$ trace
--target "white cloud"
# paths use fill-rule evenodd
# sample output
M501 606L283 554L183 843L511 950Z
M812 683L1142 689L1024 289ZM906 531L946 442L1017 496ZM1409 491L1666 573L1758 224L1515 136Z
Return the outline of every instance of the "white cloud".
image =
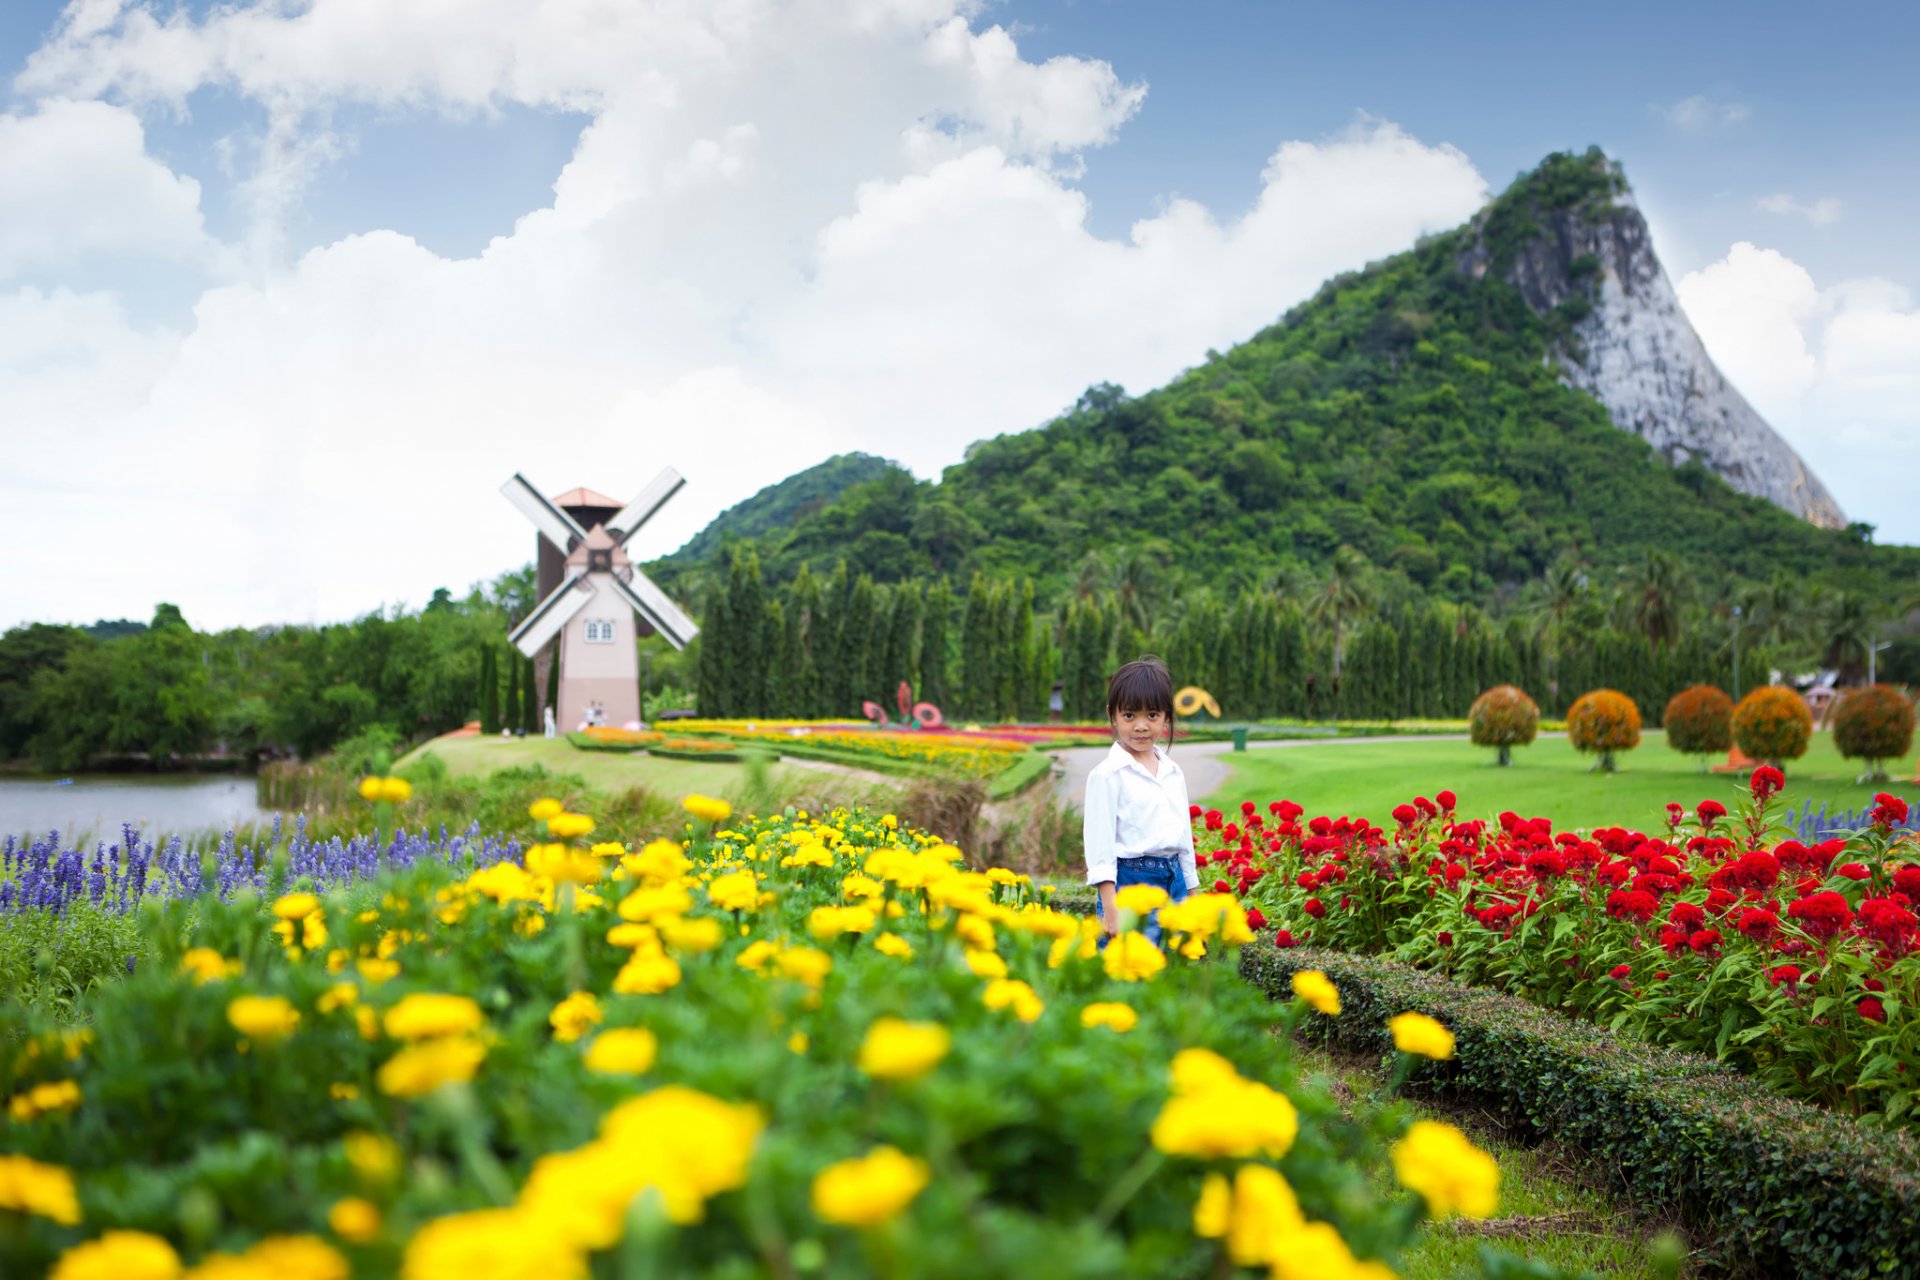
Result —
M100 102L55 99L43 102L35 113L0 115L0 266L0 281L30 271L65 267L92 255L188 260L210 251L199 207L200 187L193 179L177 176L145 153L144 128L132 112Z
M468 112L502 100L583 105L593 114L544 209L531 210L476 258L449 259L376 227L203 293L181 333L142 338L102 299L78 308L66 382L0 348L0 374L31 409L3 429L40 442L32 475L0 477L0 499L20 515L0 531L0 561L38 566L10 584L0 619L134 614L170 598L202 624L338 617L490 575L526 559L533 534L494 492L514 469L553 491L583 483L624 496L671 461L691 483L646 532L642 556L668 551L726 505L835 452L863 447L934 474L974 439L1039 424L1099 379L1144 390L1271 321L1330 275L1406 247L1422 232L1458 224L1484 202L1487 187L1466 156L1369 119L1336 138L1278 146L1251 210L1216 211L1179 199L1114 241L1088 231L1086 198L1070 184L1078 152L1113 138L1145 93L1091 59L1024 60L1005 31L956 26L956 3L551 5L475 0L430 40L418 6L319 0L298 13L222 8L205 25L131 9L114 21L77 13L22 81L48 92L112 92L177 101L203 82L235 88L302 124L290 148L326 135L328 112L349 98ZM95 549L49 534L73 514L34 483L84 477L88 534L115 546L113 574L86 570Z
M1850 517L1879 525L1883 540L1920 543L1920 520L1906 494L1912 486L1889 479L1920 474L1920 311L1908 290L1881 279L1842 281L1822 288L1804 268L1777 251L1740 242L1719 261L1678 281L1678 296L1713 358L1760 412L1811 461Z
M1675 128L1688 133L1704 133L1741 124L1751 116L1751 108L1746 104L1729 101L1715 101L1703 95L1695 95L1671 104L1654 104L1651 109Z
M1757 203L1757 207L1764 211L1778 215L1802 217L1815 226L1828 225L1839 220L1844 211L1842 202L1835 198L1820 198L1808 204L1802 204L1785 192L1762 197Z

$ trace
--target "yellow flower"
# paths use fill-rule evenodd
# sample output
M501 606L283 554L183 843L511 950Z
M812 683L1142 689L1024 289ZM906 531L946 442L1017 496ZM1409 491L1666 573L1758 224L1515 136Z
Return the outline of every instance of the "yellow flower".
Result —
M683 807L695 817L713 823L725 822L731 815L733 811L731 804L724 800L691 793L683 799Z
M723 939L720 921L711 918L679 919L668 918L661 921L659 928L660 935L667 945L675 950L690 953L703 953L717 948Z
M736 959L737 965L750 971L760 972L774 959L779 949L772 941L761 939L753 942L743 949Z
M588 835L594 828L595 824L594 819L587 815L569 812L562 812L546 819L549 833L555 838L563 840Z
M468 876L466 887L501 904L513 901L544 901L542 884L528 871L517 863L503 861Z
M1135 884L1118 889L1115 895L1116 907L1122 911L1128 911L1143 916L1164 906L1169 902L1169 895L1165 890L1151 885Z
M798 1055L803 1055L807 1052L810 1042L808 1036L803 1032L796 1031L789 1036L787 1043L788 1050Z
M815 1214L825 1222L854 1227L867 1227L891 1220L904 1210L929 1182L929 1170L925 1161L905 1155L892 1146L879 1146L865 1156L842 1161L821 1170L812 1183L812 1203Z
M533 875L545 877L558 883L591 884L598 882L604 871L601 861L590 854L559 843L543 843L530 846L525 852L524 860L527 871Z
M400 1280L471 1280L477 1276L492 1280L584 1280L588 1272L583 1255L539 1214L518 1208L484 1209L438 1217L424 1224L407 1243L401 1265Z
M241 1034L265 1044L271 1044L293 1033L301 1019L300 1013L284 997L248 995L235 998L227 1007L228 1022Z
M1499 1168L1492 1156L1477 1147L1459 1130L1442 1122L1417 1120L1389 1153L1400 1184L1423 1195L1434 1218L1445 1218L1457 1212L1471 1218L1489 1218L1498 1207Z
M400 970L399 964L391 960L375 956L361 958L356 961L355 967L360 976L371 984L378 985L396 976Z
M1309 1222L1284 1234L1272 1259L1271 1280L1394 1280L1394 1273L1380 1263L1357 1261L1336 1227L1326 1222Z
M618 903L618 912L622 919L633 922L648 922L664 917L685 916L692 908L692 898L684 887L676 884L635 888Z
M354 1012L357 1031L363 1040L371 1041L377 1038L379 1030L378 1016L373 1008L364 1004L355 1006Z
M991 922L977 915L965 915L955 923L955 933L967 949L980 951L991 951L997 947L997 937Z
M535 801L528 809L530 817L539 821L547 821L559 815L565 811L561 802L556 799L548 798L543 798Z
M1234 1181L1226 1236L1228 1256L1239 1266L1253 1266L1273 1262L1283 1250L1286 1237L1306 1225L1295 1193L1279 1172L1265 1165L1247 1164L1239 1168Z
M554 1007L549 1017L555 1040L562 1043L570 1043L577 1040L591 1028L603 1020L603 1011L597 998L591 992L582 991L571 994Z
M17 1111L22 1119L31 1119L40 1115L57 1113L74 1109L81 1103L82 1095L79 1085L70 1079L35 1085L11 1101L10 1111Z
M383 1024L387 1035L395 1039L414 1040L476 1032L484 1023L484 1017L476 1002L465 996L434 993L414 993L406 996L384 1014Z
M654 948L641 947L636 949L615 976L612 989L617 994L659 994L672 988L681 981L682 971L677 962L659 950L656 943Z
M1429 1016L1415 1012L1406 1012L1389 1019L1388 1025L1398 1050L1437 1060L1450 1059L1454 1053L1455 1037L1445 1026Z
M243 967L238 960L226 960L216 950L205 947L196 947L187 951L182 957L180 968L182 972L192 974L198 983L202 984L239 975Z
M831 956L827 952L805 947L795 947L783 950L774 959L775 968L782 976L797 980L815 990L820 988L832 966Z
M844 877L840 883L844 897L860 899L878 897L884 895L884 887L879 881L859 872L853 872Z
M623 864L630 873L646 879L661 882L674 879L686 873L691 864L684 854L682 846L675 841L656 839L646 844L639 853L623 859Z
M348 1082L335 1082L329 1085L329 1095L333 1100L349 1102L357 1100L360 1095L360 1090L358 1085Z
M46 1218L68 1226L79 1225L81 1214L71 1173L63 1167L40 1163L23 1156L0 1154L0 1209L10 1209Z
M1021 1021L1030 1023L1036 1020L1044 1010L1044 1004L1029 984L1023 981L1002 978L991 981L983 994L983 1004L990 1010L1010 1009Z
M317 1011L324 1015L340 1009L354 1006L358 999L358 988L351 983L340 983L332 986L317 999L316 1004Z
M171 1245L161 1237L138 1231L115 1230L106 1232L98 1239L79 1244L63 1253L49 1274L49 1280L172 1280L181 1275L181 1261Z
M813 909L809 916L808 931L817 941L830 942L844 934L858 934L872 929L877 920L872 909L865 906L826 906Z
M369 802L374 802L381 799L384 788L382 778L377 776L362 777L358 785L358 792L363 799Z
M463 1083L471 1080L486 1056L486 1047L477 1040L463 1035L443 1035L407 1046L378 1068L376 1080L382 1092L392 1097L409 1098L421 1096L449 1083Z
M976 951L966 952L966 963L975 976L988 979L1004 979L1009 971L1003 958L993 951Z
M1224 1239L1228 1233L1232 1219L1232 1193L1230 1184L1223 1174L1211 1173L1204 1178L1200 1195L1195 1205L1192 1222L1195 1235L1207 1239Z
M1186 935L1193 941L1202 941L1216 937L1230 945L1244 945L1254 941L1254 935L1247 921L1246 913L1233 894L1226 893L1207 893L1194 895L1161 910L1158 921L1166 932Z
M593 844L589 851L595 856L609 859L620 858L627 853L626 846L619 841L606 841Z
M622 923L609 930L607 934L607 941L614 946L630 948L644 946L657 949L660 943L660 931L652 924Z
M1149 1132L1154 1146L1165 1153L1201 1159L1246 1158L1257 1155L1282 1156L1292 1145L1298 1133L1298 1114L1289 1099L1261 1083L1242 1078L1229 1062L1209 1050L1189 1049L1177 1054L1171 1069L1173 1091Z
M1082 1027L1091 1028L1104 1026L1123 1033L1137 1026L1138 1016L1135 1010L1127 1004L1118 1002L1096 1002L1085 1006L1081 1012Z
M873 939L873 947L882 954L901 959L911 959L914 953L911 943L899 935L889 932L883 932Z
M740 871L716 877L707 887L708 897L722 909L737 911L752 911L757 909L762 901L757 879L751 871Z
M951 1046L951 1034L947 1028L936 1023L908 1022L891 1016L878 1018L869 1028L858 1051L857 1066L864 1073L877 1079L898 1080L915 1079L927 1073L947 1055Z
M349 1164L361 1179L370 1184L381 1184L391 1181L400 1170L401 1154L392 1141L384 1136L365 1131L352 1131L343 1138L343 1149Z
M270 1237L259 1241L240 1255L213 1253L185 1274L184 1280L347 1280L349 1268L345 1259L338 1251L314 1235Z
M1103 965L1108 977L1120 981L1135 982L1149 979L1163 970L1166 964L1165 956L1155 944L1140 933L1128 932L1115 937L1102 953Z
M638 1075L650 1070L657 1056L657 1037L645 1028L615 1028L599 1033L589 1047L584 1060L587 1069L596 1073L614 1075Z
M382 1217L379 1210L372 1202L360 1197L345 1197L332 1205L328 1213L328 1227L341 1239L357 1244L366 1243L378 1237L382 1229Z
M1294 973L1291 980L1291 985L1294 995L1322 1014L1334 1016L1342 1012L1339 991L1323 972L1316 970L1302 970Z
M281 920L292 921L300 921L320 910L320 902L315 895L305 892L297 892L279 897L272 906L273 914Z
M407 780L393 775L380 780L380 799L394 803L404 803L412 797L413 788Z

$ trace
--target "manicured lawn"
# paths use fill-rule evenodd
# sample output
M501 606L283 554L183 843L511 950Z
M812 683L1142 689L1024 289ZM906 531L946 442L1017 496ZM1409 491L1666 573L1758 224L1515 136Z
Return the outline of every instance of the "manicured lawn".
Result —
M1220 757L1232 766L1231 777L1208 797L1207 804L1229 811L1245 799L1261 804L1285 797L1305 806L1309 814L1362 815L1388 827L1392 808L1414 797L1452 788L1466 816L1489 817L1509 808L1525 817L1542 816L1565 828L1623 825L1646 829L1664 821L1664 804L1675 800L1690 807L1702 798L1717 798L1732 808L1744 785L1732 775L1700 775L1697 760L1671 751L1658 731L1646 733L1639 748L1620 757L1619 773L1588 773L1592 759L1575 753L1564 737L1544 738L1515 751L1511 768L1495 767L1493 752L1463 741L1324 744L1252 750ZM1830 811L1860 808L1881 788L1920 802L1911 758L1888 770L1899 781L1886 788L1854 784L1860 763L1841 759L1827 734L1816 734L1807 755L1787 767L1786 809L1825 802Z
M507 767L540 764L552 772L577 774L595 789L614 794L638 784L666 797L687 794L734 795L746 781L746 765L734 762L710 762L657 758L647 754L578 750L562 739L528 738L505 739L470 736L442 738L425 744L399 762L401 767L428 750L440 757L454 776L485 775ZM825 771L783 762L772 769L772 781L781 791L821 782ZM853 779L840 778L844 790L854 790L863 784Z

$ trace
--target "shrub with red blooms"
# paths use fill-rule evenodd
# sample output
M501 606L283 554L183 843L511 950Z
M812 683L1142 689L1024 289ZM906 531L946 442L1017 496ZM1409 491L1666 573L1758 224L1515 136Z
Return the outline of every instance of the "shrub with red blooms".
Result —
M1797 966L1789 964L1774 967L1769 970L1769 979L1772 985L1776 986L1787 985L1791 986L1798 983L1802 976L1802 970Z
M1804 699L1793 689L1783 686L1763 686L1747 694L1734 710L1733 727L1735 743L1750 758L1779 767L1781 763L1805 755L1812 732L1812 715Z
M1784 787L1784 775L1781 770L1770 765L1760 765L1755 768L1750 777L1750 792L1756 802L1764 804Z
M1788 905L1787 915L1811 936L1822 941L1833 938L1853 922L1854 913L1843 896L1834 890L1815 892Z
M1537 703L1523 691L1513 685L1497 685L1483 692L1474 702L1469 711L1470 739L1474 745L1498 748L1498 763L1503 766L1511 764L1511 747L1530 745L1536 737L1540 718ZM1442 807L1451 811L1452 806L1445 801L1452 793L1442 792Z
M1644 922L1652 918L1658 908L1658 899L1651 893L1644 890L1628 889L1614 891L1606 898L1606 910L1609 915L1619 919Z
M1874 805L1871 811L1871 820L1875 825L1888 829L1905 823L1909 816L1909 806L1903 798L1887 793L1878 793L1874 798Z
M1589 692L1575 701L1566 716L1570 742L1578 752L1600 755L1598 768L1609 771L1615 768L1614 754L1638 747L1641 736L1641 717L1637 706L1631 698L1615 690L1602 689Z
M1876 997L1869 996L1861 999L1856 1006L1861 1018L1878 1023L1885 1023L1887 1019L1884 1005L1882 1001Z
M1709 755L1727 751L1733 745L1732 730L1733 700L1724 692L1711 684L1696 684L1675 694L1666 705L1662 719L1669 747L1684 754Z
M1615 980L1623 981L1631 976L1631 965L1623 963L1614 967L1608 975Z
M1866 760L1870 779L1878 782L1886 778L1884 761L1903 758L1911 750L1915 728L1914 705L1900 689L1886 683L1849 690L1832 709L1831 724L1834 744L1844 758Z

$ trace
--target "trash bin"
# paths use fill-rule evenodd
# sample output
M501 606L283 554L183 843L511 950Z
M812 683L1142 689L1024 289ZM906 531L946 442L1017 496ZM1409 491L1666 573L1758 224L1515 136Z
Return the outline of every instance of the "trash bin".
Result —
M1231 730L1233 752L1243 752L1247 749L1248 731L1246 727L1236 727Z

